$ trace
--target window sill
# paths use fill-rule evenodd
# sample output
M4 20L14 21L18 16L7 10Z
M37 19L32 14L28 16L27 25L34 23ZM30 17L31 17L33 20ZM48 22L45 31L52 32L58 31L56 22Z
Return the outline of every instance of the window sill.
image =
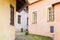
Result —
M32 24L37 24L37 22L33 22Z
M48 20L48 22L54 22L54 20Z

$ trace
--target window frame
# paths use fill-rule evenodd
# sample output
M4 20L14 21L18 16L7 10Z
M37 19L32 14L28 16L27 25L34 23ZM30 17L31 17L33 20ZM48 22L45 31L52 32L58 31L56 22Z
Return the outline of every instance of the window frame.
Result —
M18 24L21 24L21 15L18 15Z
M11 3L10 6L10 25L14 26L14 7Z
M50 26L50 33L54 33L54 26Z
M53 22L54 20L54 7L52 6L48 8L48 22ZM51 16L51 17L50 18L50 16Z
M35 24L37 23L37 11L33 11L33 18L32 16L33 20L32 19L34 25ZM34 14L34 12L35 12L35 13Z

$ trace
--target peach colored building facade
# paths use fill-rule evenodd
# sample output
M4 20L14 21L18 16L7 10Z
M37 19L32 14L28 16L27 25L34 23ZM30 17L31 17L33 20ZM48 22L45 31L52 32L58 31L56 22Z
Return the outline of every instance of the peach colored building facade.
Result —
M0 0L0 40L15 40L15 19L14 22L14 26L10 25L10 21L11 15L10 16L11 13L10 6L11 4L14 8L14 20L16 16L16 0Z
M54 39L55 40L60 40L60 0L41 0L33 3L33 1L31 0L29 0L30 4L28 5L29 7L29 15L28 13L29 21L29 26L28 27L29 33L34 34L46 36L53 37ZM48 8L52 6L53 4L54 6L54 20L52 21L48 21L48 11L49 13ZM37 23L32 23L33 21L32 22L33 16L33 12L36 11L37 11ZM54 26L54 32L52 34L50 31L50 26Z

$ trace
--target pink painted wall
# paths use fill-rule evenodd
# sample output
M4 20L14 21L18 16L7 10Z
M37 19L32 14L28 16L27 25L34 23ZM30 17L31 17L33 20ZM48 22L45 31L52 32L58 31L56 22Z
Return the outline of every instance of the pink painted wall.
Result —
M34 2L39 1L37 0L28 0L29 4L33 3Z
M38 2L31 5L29 5L29 15L28 13L29 21L29 26L28 27L29 33L34 34L47 36L54 37L54 40L60 40L60 13L59 15L60 11L60 4L56 5L55 5L54 9L55 7L54 12L55 10L54 16L55 14L54 18L56 19L52 22L48 22L47 18L48 20L48 15L47 17L48 13L48 9L51 5L55 3L60 2L60 0L42 0ZM32 24L32 22L33 16L32 16L34 11L35 11L39 12L37 14L37 24ZM50 26L54 26L54 33L50 33Z

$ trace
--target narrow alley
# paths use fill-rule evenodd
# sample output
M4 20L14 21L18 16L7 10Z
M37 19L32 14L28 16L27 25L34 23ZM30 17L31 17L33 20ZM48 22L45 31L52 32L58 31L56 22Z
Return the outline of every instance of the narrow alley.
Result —
M22 32L18 31L17 33L16 31L16 36L15 40L33 40L29 37L25 37L25 32Z

